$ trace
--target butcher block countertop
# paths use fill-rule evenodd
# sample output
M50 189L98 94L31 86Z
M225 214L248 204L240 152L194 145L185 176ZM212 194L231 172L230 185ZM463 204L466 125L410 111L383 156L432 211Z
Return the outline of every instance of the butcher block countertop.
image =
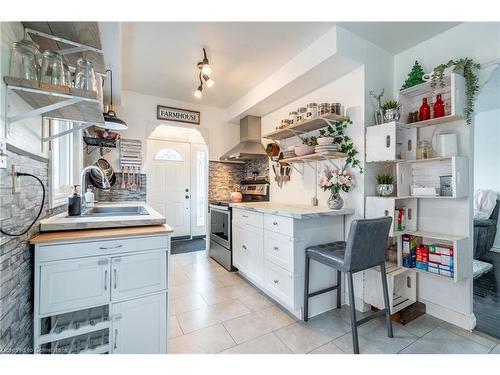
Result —
M167 234L172 233L173 229L166 224L161 225L145 226L119 228L92 229L82 230L69 230L53 232L47 232L41 233L33 237L30 241L31 244L43 244L57 242L72 242L82 240L102 239L124 237L143 236Z

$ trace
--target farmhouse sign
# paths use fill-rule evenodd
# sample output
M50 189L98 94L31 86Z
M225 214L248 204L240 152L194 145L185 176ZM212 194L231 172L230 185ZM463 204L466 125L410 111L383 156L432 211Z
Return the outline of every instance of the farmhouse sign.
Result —
M157 105L157 119L162 120L181 122L193 124L200 124L200 112L196 111L189 110L159 105Z

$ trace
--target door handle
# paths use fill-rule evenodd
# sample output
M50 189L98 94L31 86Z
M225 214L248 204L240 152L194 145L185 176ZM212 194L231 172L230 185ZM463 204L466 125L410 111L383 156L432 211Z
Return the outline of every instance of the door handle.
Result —
M114 289L117 289L117 270L116 268L113 270L114 274Z
M108 274L108 270L106 268L105 273L104 279L105 277L104 284L104 290L107 291Z
M113 344L114 349L117 349L117 341L118 333L118 329L115 329L114 334L115 332L114 337L114 346Z
M120 244L119 245L111 246L110 247L100 246L99 249L104 250L115 249L120 248L124 245Z

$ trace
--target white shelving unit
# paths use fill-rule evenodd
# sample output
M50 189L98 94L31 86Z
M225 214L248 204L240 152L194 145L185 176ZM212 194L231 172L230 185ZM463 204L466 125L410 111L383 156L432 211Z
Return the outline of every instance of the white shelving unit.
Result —
M399 270L399 275L414 274L429 274L435 276L437 281L457 282L471 276L472 258L469 249L469 237L451 234L422 231L420 227L431 228L432 215L423 211L421 206L429 208L429 204L424 205L419 203L422 199L441 199L451 202L442 206L451 210L457 200L469 197L469 165L468 158L463 156L439 157L417 160L416 154L419 137L419 129L430 126L438 126L455 122L452 126L464 126L463 113L465 94L465 79L459 75L452 74L444 78L444 87L437 87L433 93L430 81L399 92L398 100L401 105L401 121L366 127L366 160L377 172L390 167L395 177L395 192L393 197L366 196L365 216L369 218L385 216L392 216L394 224L389 235L397 240L398 263L392 266ZM402 263L402 237L406 234L419 237L424 245L439 244L452 245L454 250L453 258L454 272L453 277L437 274L414 268L403 268ZM423 97L427 97L431 108L437 94L441 94L446 106L445 117L431 119L414 123L406 123L408 113L418 110L421 105ZM451 176L452 196L440 195L440 176ZM436 188L436 195L412 195L411 185L417 185ZM405 208L405 230L398 230L396 210ZM370 296L365 294L365 301L377 307L382 294L376 292ZM371 270L364 277L376 277L375 271ZM389 282L393 277L388 275ZM374 288L364 288L368 291ZM454 215L452 210L449 215ZM398 297L396 292L394 298Z

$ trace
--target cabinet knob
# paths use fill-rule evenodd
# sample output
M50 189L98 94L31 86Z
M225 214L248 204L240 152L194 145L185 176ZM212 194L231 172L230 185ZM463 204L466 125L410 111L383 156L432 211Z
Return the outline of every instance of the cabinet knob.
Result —
M275 251L279 251L279 247L277 246L275 246L274 249Z
M279 225L278 224L278 222L274 221L273 224L275 226Z
M246 245L242 245L242 248L245 250L247 250L247 246Z
M276 284L277 284L280 282L276 279L275 279L272 281Z

